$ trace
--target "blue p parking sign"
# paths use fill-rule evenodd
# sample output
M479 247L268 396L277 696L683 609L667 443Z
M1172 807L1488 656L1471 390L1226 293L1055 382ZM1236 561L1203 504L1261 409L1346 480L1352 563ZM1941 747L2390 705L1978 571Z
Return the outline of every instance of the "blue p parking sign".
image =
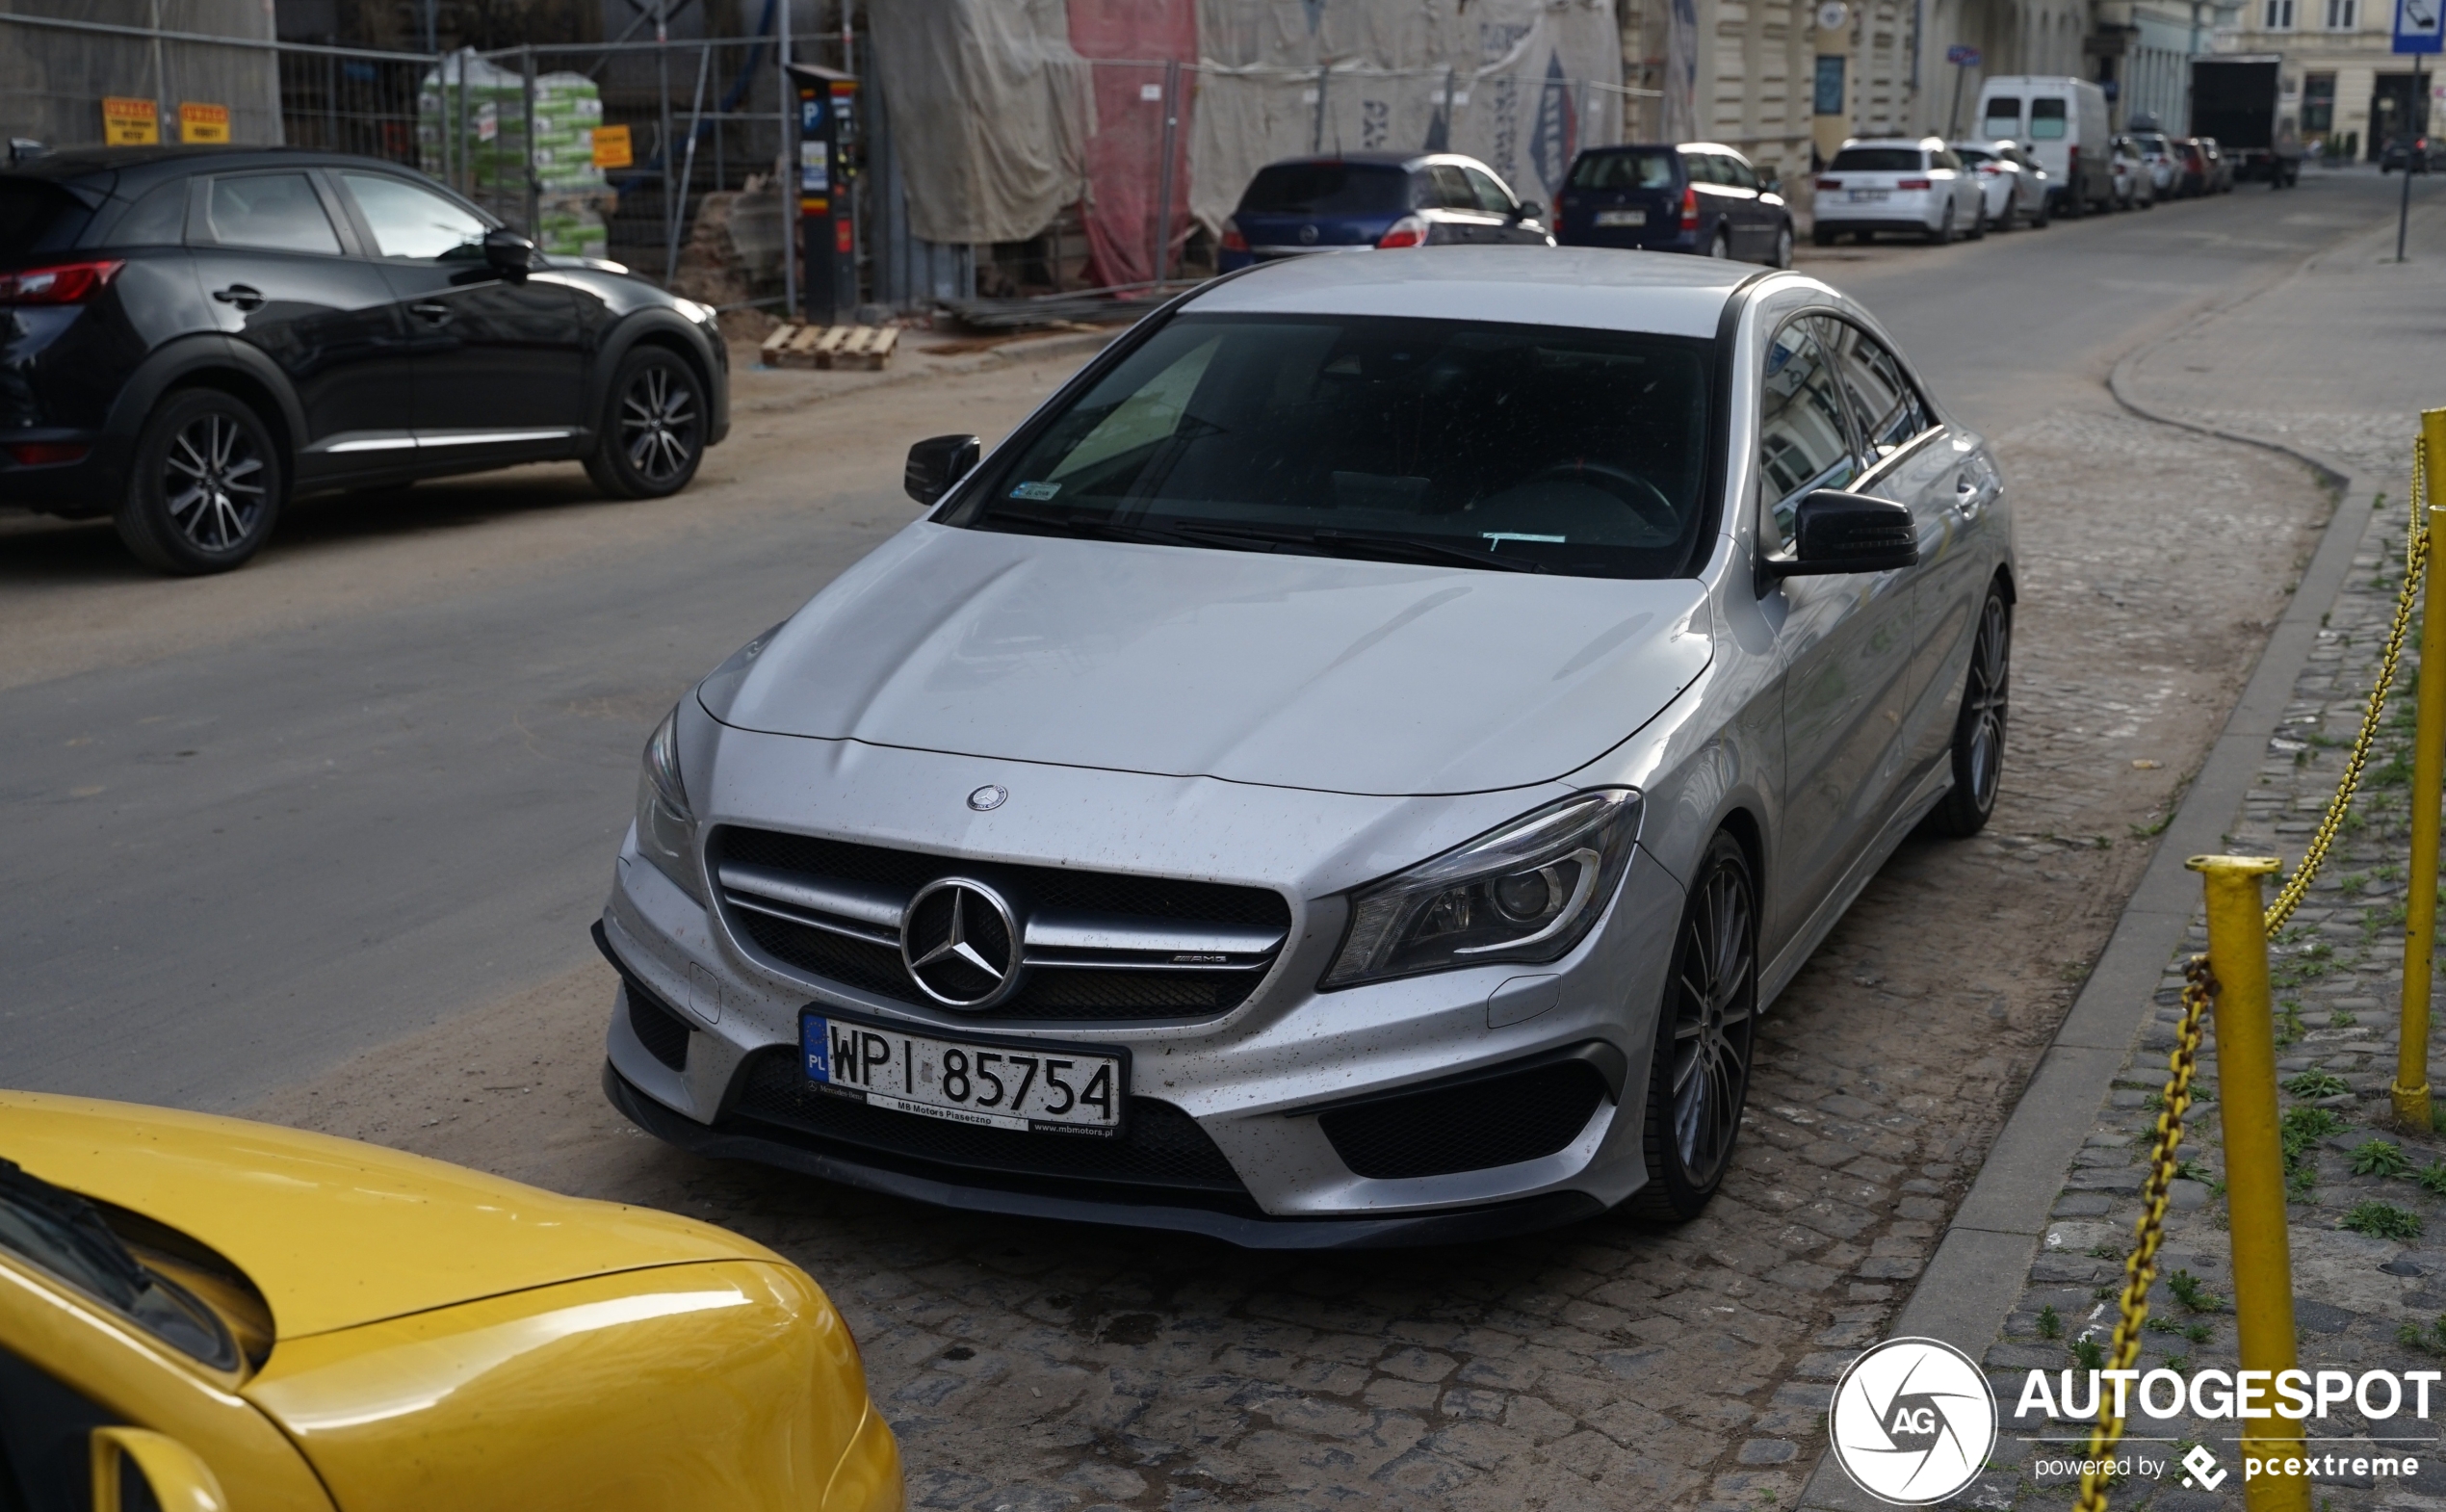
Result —
M2441 13L2446 13L2446 0L2396 0L2392 51L2397 54L2439 53L2441 49Z

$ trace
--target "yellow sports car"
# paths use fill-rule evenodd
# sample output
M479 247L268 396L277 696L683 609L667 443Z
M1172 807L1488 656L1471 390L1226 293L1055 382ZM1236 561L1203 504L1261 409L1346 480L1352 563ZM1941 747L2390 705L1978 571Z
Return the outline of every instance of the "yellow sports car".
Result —
M844 1322L809 1277L774 1254L719 1229L657 1212L580 1200L360 1143L223 1118L55 1096L0 1093L0 1507L44 1512L158 1505L165 1512L309 1508L326 1512L536 1512L540 1509L898 1512L904 1499L897 1443L866 1394L859 1354Z

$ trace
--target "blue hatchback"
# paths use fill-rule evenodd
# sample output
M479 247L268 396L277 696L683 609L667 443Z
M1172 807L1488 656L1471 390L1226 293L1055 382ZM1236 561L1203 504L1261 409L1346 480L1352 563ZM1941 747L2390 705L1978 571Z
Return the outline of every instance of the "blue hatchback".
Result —
M1266 166L1256 174L1225 228L1217 265L1223 273L1273 258L1314 253L1437 245L1555 245L1540 218L1542 206L1518 199L1500 178L1478 160L1448 153L1352 153L1288 160Z
M1761 175L1746 157L1730 147L1706 142L1676 144L1636 144L1589 149L1575 158L1558 205L1556 232L1561 245L1679 251L1790 267L1794 222L1772 175Z

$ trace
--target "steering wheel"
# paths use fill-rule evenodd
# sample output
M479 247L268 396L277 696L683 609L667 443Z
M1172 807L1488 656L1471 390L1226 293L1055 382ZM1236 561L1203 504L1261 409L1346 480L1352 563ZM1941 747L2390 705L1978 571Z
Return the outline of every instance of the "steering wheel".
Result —
M1551 464L1525 480L1522 485L1562 480L1600 482L1618 485L1603 488L1637 513L1647 525L1669 536L1678 535L1681 525L1679 509L1651 482L1638 474L1604 462L1575 461Z

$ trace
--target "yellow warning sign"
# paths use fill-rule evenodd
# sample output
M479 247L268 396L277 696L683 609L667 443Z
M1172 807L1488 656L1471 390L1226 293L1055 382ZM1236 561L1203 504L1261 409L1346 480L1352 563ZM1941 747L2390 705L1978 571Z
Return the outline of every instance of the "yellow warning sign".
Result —
M631 167L634 161L629 126L625 125L605 125L594 128L592 135L592 159L594 166L600 169L616 169Z
M125 97L106 97L102 100L103 139L106 145L159 144L159 106L155 100Z
M230 116L227 106L207 103L182 102L179 108L181 142L188 143L227 143L230 140Z

